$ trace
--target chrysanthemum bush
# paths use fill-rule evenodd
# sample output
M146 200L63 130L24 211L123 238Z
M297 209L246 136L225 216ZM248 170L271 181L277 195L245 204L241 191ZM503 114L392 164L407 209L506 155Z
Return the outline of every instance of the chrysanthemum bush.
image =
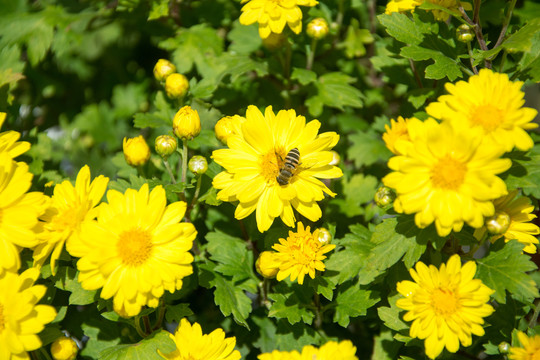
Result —
M540 104L540 6L533 1L375 0L238 0L44 2L0 1L0 359L344 360L477 359L533 360L540 357L538 244L540 184L539 108Z

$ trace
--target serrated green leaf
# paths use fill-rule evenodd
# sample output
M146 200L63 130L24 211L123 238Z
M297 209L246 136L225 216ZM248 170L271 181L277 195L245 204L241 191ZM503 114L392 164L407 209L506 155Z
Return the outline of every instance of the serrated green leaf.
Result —
M275 350L284 351L288 351L297 350L307 345L317 345L324 341L319 333L311 326L301 323L297 323L292 325L285 320L280 320L275 323L271 318L265 317L261 318L255 317L250 318L257 326L260 332L260 337L252 344L263 352L269 353Z
M520 152L510 153L509 157L512 161L512 165L510 169L502 175L509 189L514 189L521 188L524 194L539 199L540 197L540 146L535 145L527 155Z
M298 82L302 85L306 85L310 83L315 82L317 79L317 74L313 71L301 68L294 67L291 75L291 79L294 80L298 80Z
M364 209L362 205L373 200L374 195L379 181L374 177L369 175L365 176L362 174L355 174L350 179L344 178L342 179L343 189L343 194L345 194L345 199L333 199L332 203L337 205L343 213L349 217L353 217L364 213Z
M355 57L360 57L365 55L366 51L364 44L368 44L373 43L374 40L373 37L368 29L360 29L358 20L352 18L350 24L347 29L347 33L345 38L343 42L338 44L337 47L345 49L345 54L347 58L351 59Z
M509 36L500 46L510 52L527 52L531 50L533 37L540 32L540 18L536 18L529 21L516 32Z
M257 26L249 26L241 25L239 21L235 21L232 26L231 31L227 34L227 38L231 41L231 43L228 50L232 53L241 54L249 54L259 49L262 44L262 41L259 35Z
M142 129L147 127L156 128L169 125L170 121L167 119L165 119L160 116L156 114L150 113L138 113L134 115L134 127Z
M352 283L347 288L346 283L338 290L334 303L335 305L335 312L333 320L343 327L348 327L351 317L361 316L366 314L367 309L379 302L380 298L378 293L373 291L361 288L357 283Z
M268 314L269 317L273 317L278 319L285 318L288 320L291 325L301 321L307 324L311 324L315 315L302 304L297 296L293 292L288 295L274 293L267 295L273 302Z
M380 332L382 333L374 337L374 347L371 359L384 360L395 360L397 356L398 350L403 345L399 342L394 341L392 332L387 329Z
M389 328L398 332L405 333L409 330L409 325L402 320L400 314L404 310L397 307L396 304L397 299L403 297L397 293L387 299L391 307L381 307L377 308L379 318L383 321L385 326Z
M176 348L176 344L170 337L170 333L161 329L138 343L126 345L119 345L108 348L104 350L100 353L98 358L101 360L140 359L149 359L147 360L155 359L164 359L158 352L158 350L165 354L173 352Z
M314 116L319 116L322 111L322 105L336 108L343 110L343 106L349 106L359 108L363 106L362 100L363 96L361 92L350 84L357 80L339 72L331 72L323 75L319 77L318 81L314 83L318 91L317 95L313 96L306 101L310 113Z
M169 0L153 0L151 3L151 8L147 19L149 20L153 20L168 16L169 14Z
M386 28L386 32L397 40L407 44L419 45L424 38L423 31L415 24L416 23L404 14L396 13L389 14L382 14L377 17L380 23Z
M426 78L438 80L447 77L451 81L453 81L462 75L461 69L455 60L443 55L439 55L434 59L434 63L426 67L425 72Z
M349 135L348 139L352 144L347 151L348 158L354 161L356 167L359 168L363 166L372 164L379 161L386 161L392 154L386 147L379 133L372 131L366 132L359 132Z
M104 350L114 346L121 341L120 336L121 327L118 323L114 323L109 321L100 321L100 319L94 318L90 318L81 325L81 329L84 335L88 337L88 341L79 354L83 357L88 357L93 359L97 359L99 354ZM128 325L123 324L126 328Z
M218 83L216 83L215 79L211 78L205 78L198 82L194 79L191 80L195 83L192 86L190 83L190 92L193 97L202 99L206 99L212 96L212 95L218 87Z
M257 280L253 270L254 265L253 256L253 252L247 250L246 244L245 240L230 236L217 230L216 232L211 232L206 235L206 239L208 242L207 249L211 256L210 258L217 263L215 270L224 275L231 276L233 281L241 281L247 279Z
M498 303L506 303L506 290L517 300L524 302L530 302L540 296L535 283L527 272L537 269L536 265L531 261L530 257L521 253L524 245L516 241L510 241L505 244L502 238L490 249L488 256L476 260L478 267L476 277L482 280L484 284L495 291L493 296Z
M78 273L75 268L69 267L60 267L55 277L55 281L54 286L62 290L71 292L71 295L69 297L69 305L85 305L93 303L96 301L97 294L97 290L86 290L82 288L81 284L77 281Z
M183 303L181 303L176 305L171 306L167 306L166 312L165 314L165 318L168 323L176 322L179 323L182 318L193 315L193 311L189 308L189 304Z

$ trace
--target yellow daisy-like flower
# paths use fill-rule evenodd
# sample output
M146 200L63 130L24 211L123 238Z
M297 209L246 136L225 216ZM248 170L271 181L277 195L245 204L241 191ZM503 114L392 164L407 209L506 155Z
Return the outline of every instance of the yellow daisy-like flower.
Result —
M430 115L439 119L452 122L455 126L467 128L477 128L482 130L486 142L492 142L503 147L505 151L510 151L515 147L523 151L533 148L533 141L526 131L538 127L538 124L532 122L537 113L535 109L524 107L524 93L521 89L523 82L518 81L514 82L510 81L507 74L496 73L489 69L481 69L478 75L471 76L467 82L461 80L455 84L447 83L445 86L450 95L444 95L439 97L437 102L430 103L426 109Z
M191 223L180 223L186 211L186 202L176 202L167 206L165 191L160 185L149 192L148 184L144 184L139 191L128 189L124 194L111 189L107 193L108 203L100 204L97 220L87 221L82 223L78 241L73 242L69 251L72 255L82 258L76 263L80 273L78 279L86 290L94 290L102 288L101 297L105 299L113 298L114 310L122 316L133 316L138 314L143 306L157 307L160 298L166 290L172 293L182 287L182 279L192 273L193 256L189 252L197 232Z
M311 233L309 225L304 229L302 222L298 222L298 227L297 232L289 231L289 236L285 239L279 239L279 244L275 244L272 248L277 251L273 260L278 263L279 270L276 276L276 280L280 281L290 276L291 281L295 281L298 277L298 283L303 284L306 273L314 280L316 270L321 271L325 271L325 266L322 261L327 258L325 254L334 249L335 245L319 241L319 231L318 229Z
M411 11L426 1L433 4L438 5L447 9L453 12L457 16L461 16L458 10L459 4L457 0L391 0L387 5L386 10L386 14L390 14L394 12L398 12ZM432 10L427 10L432 12L436 20L441 21L446 21L450 16L447 12L439 10L434 9ZM472 5L469 3L461 2L461 4L465 10L472 10Z
M30 143L23 141L17 141L21 136L19 132L13 131L8 131L0 133L0 153L8 153L11 158L14 158L24 153L30 149Z
M432 359L436 358L444 348L453 353L458 351L460 344L466 347L472 344L472 335L484 336L483 319L493 313L494 309L488 303L494 291L483 284L481 280L474 278L476 271L476 263L471 260L462 266L460 257L454 254L446 264L442 264L438 270L434 265L427 266L421 262L416 263L415 269L409 270L414 282L406 280L397 283L397 291L405 298L398 299L396 305L408 312L402 317L406 321L413 321L410 330L410 336L424 340L426 355Z
M326 343L319 348L312 346L304 346L302 350L301 356L301 360L314 360L312 359L321 360L358 360L358 357L356 357L356 348L349 339L339 342L334 341L330 341Z
M391 119L391 126L385 125L386 132L382 136L383 140L390 151L396 155L400 155L399 151L396 148L396 143L399 141L410 141L407 125L410 119L404 119L403 117L399 116L397 120Z
M88 166L84 166L79 172L76 180L75 187L67 180L55 186L53 195L46 213L39 218L44 221L43 230L38 236L40 243L34 250L34 266L43 264L50 254L52 254L50 261L52 274L56 275L56 263L66 242L66 246L69 252L71 241L75 241L80 231L81 224L96 217L96 206L101 200L105 192L109 179L101 175L97 177L94 181L90 182L90 170Z
M424 122L413 118L407 123L411 142L399 142L401 155L392 157L387 164L394 171L383 178L383 184L396 190L397 197L394 203L395 210L401 213L414 214L417 227L424 228L434 222L439 236L446 236L453 230L459 232L465 222L476 228L482 227L485 218L494 214L493 200L507 193L506 185L496 174L502 173L512 165L510 159L499 159L503 152L499 146L483 142L479 130L452 127L447 121L441 124L430 118Z
M218 199L231 202L239 201L235 214L236 219L243 219L255 211L258 230L263 233L271 226L275 218L279 216L287 226L294 227L295 219L293 208L311 221L317 221L323 215L317 201L324 199L324 193L335 196L320 179L330 179L342 176L342 171L337 167L329 165L333 158L331 150L339 140L339 136L334 132L318 133L321 123L316 119L306 124L305 117L296 115L295 110L281 110L275 115L271 106L267 107L264 116L256 106L248 106L246 120L241 124L240 133L232 135L227 139L228 149L220 149L213 152L212 158L226 169L214 178L213 185L216 189L221 189L217 195ZM292 149L298 149L300 160L288 162L294 165L287 184L281 185L276 179L285 165L285 159Z
M319 3L315 0L242 0L242 3L246 3L242 8L242 13L239 20L242 25L250 25L256 22L259 22L259 34L262 39L267 38L271 33L282 34L286 23L294 33L299 34L302 28L302 12L299 6L304 6L313 7Z
M201 327L198 323L191 324L187 319L183 318L174 335L170 335L171 339L175 342L177 349L169 354L164 354L158 350L158 352L163 358L173 360L239 360L241 357L240 351L234 349L236 344L236 337L225 337L225 333L220 327L209 334L203 334Z
M414 10L417 6L421 5L424 2L421 0L392 0L387 4L385 12L386 14L390 14L396 12L401 12L410 11Z
M30 189L33 176L29 171L26 163L13 161L11 156L7 151L0 153L0 245L0 275L6 270L16 272L20 266L19 252L21 247L31 248L38 244L36 233L38 222L38 218L45 210L48 198L40 192L26 192Z
M524 251L533 254L537 251L536 244L540 243L536 235L540 235L540 228L531 222L537 216L531 213L535 209L531 203L529 198L525 197L521 197L515 198L519 191L515 190L506 195L493 201L496 215L506 215L509 219L509 223L507 229L504 233L493 236L490 240L494 241L504 236L506 242L514 239L525 245ZM476 230L474 234L476 238L481 239L487 230L485 225L481 228Z
M292 352L274 350L270 353L265 353L258 355L257 359L260 360L300 360L302 359L300 353L297 351L290 351Z
M46 324L51 322L56 316L56 310L50 305L37 305L38 301L45 295L47 288L43 285L33 285L39 275L39 269L31 268L19 275L13 272L7 271L0 276L0 359L13 360L29 360L30 357L27 352L40 348L42 344L38 335L44 328Z
M540 358L540 335L536 335L532 337L528 337L524 332L518 331L517 334L521 347L511 347L510 352L508 358L511 360L535 360Z

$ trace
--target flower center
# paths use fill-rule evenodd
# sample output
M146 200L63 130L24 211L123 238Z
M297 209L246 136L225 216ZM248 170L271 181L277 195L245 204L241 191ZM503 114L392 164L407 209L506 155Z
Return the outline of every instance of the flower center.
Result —
M64 211L56 215L51 223L51 226L54 231L58 231L62 232L64 231L71 232L76 230L84 219L87 213L86 208L80 204L75 204Z
M319 246L318 242L315 241L311 235L307 236L296 236L296 239L291 244L291 251L295 260L299 263L305 265L311 263L316 257Z
M0 334L5 328L5 323L6 321L4 315L4 308L2 304L0 304Z
M491 105L481 105L475 108L471 111L470 120L472 124L482 126L486 132L490 132L498 128L504 121L504 117L502 111L490 104Z
M124 264L130 266L139 266L145 263L147 259L151 256L152 248L151 235L146 231L136 228L123 232L119 237L117 245L117 249L119 256Z
M453 291L449 289L445 288L437 288L433 293L431 299L431 305L436 314L444 316L452 315L457 311L459 306L457 294Z
M283 165L286 154L282 151L274 150L260 157L259 165L261 170L261 174L268 183L276 182L276 179L279 174L280 170Z
M450 156L448 154L439 160L439 162L432 168L431 179L433 187L443 189L452 190L456 190L463 184L467 170L466 165L456 160Z

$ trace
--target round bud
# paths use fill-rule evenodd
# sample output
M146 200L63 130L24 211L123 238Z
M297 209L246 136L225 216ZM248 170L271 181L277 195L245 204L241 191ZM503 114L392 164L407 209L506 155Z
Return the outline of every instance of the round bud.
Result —
M71 360L75 359L77 355L78 349L76 342L72 339L68 337L62 336L54 341L51 346L51 354L54 360Z
M189 84L188 80L184 75L177 73L173 73L166 78L165 85L165 90L169 98L174 99L179 99L184 97L187 93L189 88Z
M279 270L279 263L277 259L276 253L271 251L263 251L259 256L255 264L257 272L266 278L274 278Z
M340 156L337 152L332 150L331 152L332 154L332 159L329 165L336 166L340 164Z
M217 122L214 129L215 130L215 134L218 140L220 140L223 144L227 145L227 140L230 136L234 134L234 129L233 118L229 116L225 117L224 117Z
M380 186L382 187L379 187L374 196L374 200L377 205L381 208L383 208L387 206L393 202L395 200L396 196L392 189L389 188L384 186Z
M208 164L206 158L202 156L198 155L196 155L191 158L188 163L189 170L194 174L197 175L201 175L205 173L208 169Z
M124 138L123 143L123 150L126 162L131 166L135 167L140 166L146 163L150 157L150 149L148 145L142 135L135 138Z
M325 245L330 243L332 239L332 236L329 230L325 228L319 228L318 236L318 240L321 245Z
M501 354L508 354L510 349L510 344L507 342L503 341L498 345L498 349Z
M183 140L190 140L199 135L201 128L201 124L199 116L197 111L193 109L189 106L184 106L176 113L173 119L173 130L175 135L179 138Z
M263 46L266 48L271 51L277 50L283 46L287 40L287 37L282 33L276 34L278 33L270 33L270 34L267 38L263 39L262 38Z
M457 28L456 32L458 41L466 43L471 42L474 38L475 36L474 32L470 26L466 24L462 24Z
M173 64L169 61L165 59L159 59L155 65L153 70L154 76L158 81L164 81L167 77L175 72L176 72L176 68L174 64Z
M173 136L167 135L159 135L155 140L155 149L158 154L165 160L172 154L176 151L177 147L177 140Z
M320 39L324 37L328 34L329 30L329 28L328 24L326 20L322 18L316 18L309 22L307 26L307 30L306 31L308 36L314 39Z
M489 233L493 235L500 235L506 233L510 225L511 220L510 216L506 213L502 211L496 211L494 215L485 219L485 225Z

